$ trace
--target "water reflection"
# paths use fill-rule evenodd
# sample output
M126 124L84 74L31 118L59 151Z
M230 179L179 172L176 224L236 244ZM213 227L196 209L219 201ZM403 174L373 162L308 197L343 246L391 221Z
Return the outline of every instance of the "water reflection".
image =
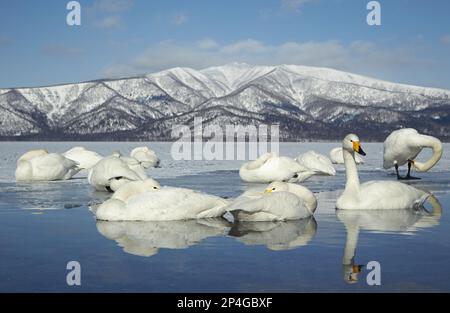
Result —
M316 220L311 215L311 217L299 220L289 221L267 222L236 222L230 231L229 235L235 237L240 241L247 245L265 245L272 250L286 250L307 245L310 240L315 236L317 228Z
M119 222L97 221L97 230L108 239L115 240L120 247L127 253L139 256L151 256L157 254L160 248L175 249L183 249L199 243L209 237L226 235L230 228L230 224L227 220L220 218L215 219L210 219L179 221L147 222L137 222L129 221Z
M439 224L442 213L442 207L438 200L434 197L430 197L428 200L432 207L429 212L424 208L417 209L391 210L336 210L337 218L344 223L347 233L343 259L343 272L344 280L348 283L356 283L358 280L358 275L361 271L362 265L355 263L355 257L359 234L360 230L367 230L373 232L393 232L405 234L410 234L422 228L434 227Z

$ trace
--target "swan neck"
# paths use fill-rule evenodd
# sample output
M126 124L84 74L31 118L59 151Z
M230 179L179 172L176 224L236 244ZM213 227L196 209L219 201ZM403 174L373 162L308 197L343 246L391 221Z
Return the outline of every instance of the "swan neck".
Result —
M427 161L423 163L415 161L414 166L420 171L427 171L433 167L440 159L442 155L443 150L442 148L442 144L440 140L434 137L423 135L422 135L420 140L422 148L423 147L427 147L432 149L433 153L431 158Z
M347 177L346 183L345 192L351 192L355 194L356 195L359 191L359 178L357 170L356 163L354 157L354 153L350 153L350 152L344 149L343 148L344 165L345 163L346 173L346 179Z

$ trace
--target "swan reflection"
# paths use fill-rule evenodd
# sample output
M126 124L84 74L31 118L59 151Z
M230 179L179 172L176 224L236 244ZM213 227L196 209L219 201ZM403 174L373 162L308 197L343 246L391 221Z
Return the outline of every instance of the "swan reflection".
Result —
M287 250L307 245L310 240L315 236L317 228L317 224L313 216L304 219L289 221L265 222L236 222L233 226L228 235L238 238L236 239L247 245L265 245L272 250Z
M360 230L365 230L373 232L393 232L405 234L410 234L423 228L433 227L439 224L442 212L442 208L438 200L435 197L431 196L427 199L433 208L429 211L422 207L418 209L386 210L337 210L336 215L345 225L347 233L343 259L343 270L344 280L348 283L356 283L358 280L358 275L361 271L362 265L355 264L355 256L358 240Z
M97 230L108 239L115 240L119 246L123 248L124 252L139 256L151 256L157 254L160 248L175 249L183 249L195 245L209 237L226 235L230 228L230 223L221 217L216 219L189 220L183 221L163 221L141 222L129 221L119 222L97 221Z

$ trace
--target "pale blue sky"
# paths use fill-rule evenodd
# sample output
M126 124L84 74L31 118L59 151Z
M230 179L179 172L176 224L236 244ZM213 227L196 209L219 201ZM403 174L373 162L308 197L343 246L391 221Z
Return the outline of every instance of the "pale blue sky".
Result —
M235 61L256 64L279 64L284 63L331 67L391 81L450 89L450 0L381 0L382 26L368 26L366 22L366 0L190 0L151 1L145 0L79 0L82 8L81 26L66 26L66 1L0 0L0 87L37 86L147 73L175 66L186 66L198 69Z

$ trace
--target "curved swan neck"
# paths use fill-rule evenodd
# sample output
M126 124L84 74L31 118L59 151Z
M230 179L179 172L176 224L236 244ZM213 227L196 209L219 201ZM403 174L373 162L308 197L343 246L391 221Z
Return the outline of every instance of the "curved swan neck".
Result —
M433 154L432 156L429 160L424 163L419 162L415 161L414 163L414 167L418 170L424 172L422 171L427 171L433 167L440 159L442 155L443 150L442 148L442 144L440 140L434 137L425 135L420 135L416 143L422 147L432 148Z
M357 194L359 191L359 178L356 165L355 159L353 154L344 149L343 150L343 154L344 162L346 170L346 179L347 177L346 183L345 192L351 192Z

